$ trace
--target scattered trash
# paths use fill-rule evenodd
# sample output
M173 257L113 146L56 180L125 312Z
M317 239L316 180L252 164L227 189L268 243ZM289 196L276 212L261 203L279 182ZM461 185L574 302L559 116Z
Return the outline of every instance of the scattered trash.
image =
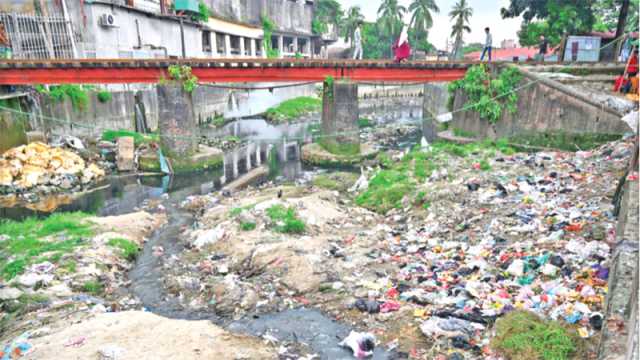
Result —
M375 338L372 334L368 333L362 333L354 331L351 331L349 335L339 344L340 346L350 348L356 358L360 359L372 356L375 345Z

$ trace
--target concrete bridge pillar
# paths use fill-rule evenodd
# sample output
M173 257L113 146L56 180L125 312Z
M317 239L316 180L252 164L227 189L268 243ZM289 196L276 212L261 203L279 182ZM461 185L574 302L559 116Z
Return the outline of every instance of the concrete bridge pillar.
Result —
M255 58L256 56L256 39L252 38L250 40L250 56L251 58Z
M260 143L257 143L256 146L256 165L259 166L261 165L261 147Z
M225 56L226 58L230 58L231 56L231 39L229 34L225 34L224 38L225 42Z
M322 127L322 137L320 142L324 149L335 154L351 155L360 153L360 142L358 122L359 113L358 106L358 88L357 84L346 80L336 80L332 82L325 82L323 92Z
M158 128L160 135L160 142L163 153L169 157L176 158L187 157L193 155L198 149L198 129L196 119L193 108L192 98L190 93L184 91L181 84L169 84L167 85L157 85L157 91L159 111L158 122Z

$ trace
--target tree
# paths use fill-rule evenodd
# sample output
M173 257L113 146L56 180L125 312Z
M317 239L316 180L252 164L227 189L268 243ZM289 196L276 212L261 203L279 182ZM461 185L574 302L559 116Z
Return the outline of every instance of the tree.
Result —
M479 51L482 51L484 46L482 43L471 43L462 47L462 54L466 55L466 54Z
M401 27L404 15L406 12L406 8L398 4L398 0L383 0L378 10L379 21L385 34L389 36L394 37L398 35Z
M439 13L439 9L434 0L413 0L409 7L409 12L412 14L410 22L410 32L412 32L416 48L420 50L429 51L432 45L427 41L428 31L433 25L433 18L430 12ZM418 38L424 39L420 42Z
M359 23L364 21L364 17L359 6L354 6L349 8L347 12L347 16L343 19L342 24L342 31L345 41L351 43L354 38L354 33Z
M337 27L340 23L344 14L342 9L340 3L335 0L319 0L315 2L314 17L312 24L312 29L313 33L319 35L328 32L328 24L333 24Z
M471 29L469 26L469 20L473 13L473 9L469 5L466 0L459 0L449 13L449 17L455 23L452 27L451 37L455 38L452 59L457 59L461 55L460 51L463 41L463 36L464 32L470 33Z
M510 0L509 7L501 9L501 14L503 18L514 18L522 15L523 23L519 35L521 44L525 45L529 45L530 40L534 35L529 30L534 30L539 32L549 39L551 44L554 45L558 43L564 34L581 34L590 32L596 22L596 18L593 11L595 3L601 0Z

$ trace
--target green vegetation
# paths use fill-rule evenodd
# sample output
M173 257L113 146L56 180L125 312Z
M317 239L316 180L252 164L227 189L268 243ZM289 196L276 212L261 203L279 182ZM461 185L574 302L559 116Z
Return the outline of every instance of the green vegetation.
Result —
M314 186L330 190L341 191L343 192L350 188L357 180L359 176L355 173L347 172L332 172L334 173L321 174L314 177L313 182Z
M241 142L241 138L237 136L231 135L224 137L224 139L225 141L230 142Z
M102 103L106 103L112 100L112 93L106 90L101 90L97 92L97 99Z
M266 214L275 224L275 231L283 233L291 233L300 234L304 232L306 226L304 222L296 216L295 208L291 207L287 208L282 205L278 204L266 209Z
M240 225L240 229L243 231L250 231L255 229L256 227L256 223L254 222L241 222Z
M134 131L124 130L107 130L103 132L101 139L106 141L115 142L118 138L123 137L133 137L135 145L137 146L144 143L157 142L160 140L158 134L142 134Z
M372 121L370 119L366 118L359 118L358 120L358 124L359 128L364 128L373 127L374 125Z
M622 135L616 134L598 134L592 133L576 134L559 131L551 133L534 133L525 135L521 135L510 138L509 141L514 144L527 146L560 149L566 151L589 150L595 148L605 143L620 139Z
M191 67L184 65L183 66L177 65L170 65L168 69L169 76L175 81L182 83L183 89L185 92L190 93L194 91L198 84L198 78L192 74L192 70Z
M62 85L50 86L48 90L43 85L37 85L36 90L40 93L49 97L55 101L60 102L67 98L71 101L73 108L79 111L85 110L89 100L89 96L87 90L94 88L91 86L87 86L72 84L66 84Z
M401 208L401 202L405 195L410 195L415 190L416 184L414 180L407 174L398 170L393 170L382 170L375 175L369 182L369 188L365 191L356 197L356 204L380 213L385 213L394 208Z
M360 144L348 143L340 143L330 138L321 138L320 144L324 149L330 153L337 155L344 156L352 156L360 154Z
M140 249L136 243L130 240L122 238L115 238L108 240L107 245L121 249L121 256L130 261L134 261L139 253Z
M580 340L575 331L567 329L556 322L539 318L536 314L526 311L512 311L497 321L495 326L496 335L491 341L492 348L502 355L510 359L536 360L541 359L548 360L571 359L578 351Z
M61 259L64 254L69 253L84 242L83 238L93 235L91 224L86 220L87 214L81 213L59 213L51 215L45 219L29 218L23 221L0 221L0 235L8 236L7 240L0 242L0 276L7 281L24 272L27 266L39 260L45 261L41 256L46 255L46 260L56 263Z
M462 47L462 53L465 55L469 53L481 51L483 50L484 46L482 43L471 43Z
M494 142L489 140L461 145L454 143L438 141L432 144L431 151L423 152L417 147L406 155L399 161L394 162L385 154L378 155L378 161L383 169L370 178L368 189L356 196L355 201L358 205L383 214L392 209L410 205L423 206L426 210L430 205L426 198L426 194L418 186L431 176L432 172L447 164L450 160L449 156L454 156L464 158L471 156L479 159L480 169L488 171L491 167L485 157L495 155L496 150L504 154L511 154L515 152L508 144L506 140L502 139ZM405 197L408 201L403 204Z
M263 29L263 48L266 52L267 58L279 58L279 50L273 48L272 39L273 30L275 29L275 23L266 15L264 14L261 16L261 20Z
M84 283L82 287L82 291L92 295L98 296L102 295L104 291L104 287L102 283L98 281L95 281L91 280L93 281L88 281Z
M279 123L292 120L306 113L319 110L321 106L322 101L317 98L303 96L287 100L274 107L267 109L265 116L267 120L275 123Z
M206 23L212 15L213 11L201 0L198 5L198 10L199 10L198 14L194 15L192 18L193 21L202 22Z
M223 126L225 124L225 120L223 116L221 115L215 115L217 116L213 117L212 124L216 127L218 128Z
M312 21L312 32L317 35L319 35L328 32L328 23L338 26L341 21L343 14L340 3L335 0L319 0L315 2L314 17Z
M520 81L522 77L518 70L514 67L508 67L500 72L499 76L495 79L491 79L491 75L485 64L470 67L464 78L450 83L448 87L449 95L448 109L453 111L453 98L457 90L462 90L467 97L467 105L468 109L478 112L481 117L492 123L496 123L500 118L504 109L511 113L515 113L518 99L518 95L514 90Z

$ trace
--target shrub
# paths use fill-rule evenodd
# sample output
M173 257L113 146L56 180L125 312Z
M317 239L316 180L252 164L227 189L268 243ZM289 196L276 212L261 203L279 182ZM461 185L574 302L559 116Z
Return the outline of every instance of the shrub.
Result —
M287 208L278 204L266 209L266 214L275 224L275 230L284 233L294 233L299 234L304 232L306 227L305 223L297 217L294 207Z
M112 94L108 91L104 90L102 90L97 93L97 98L101 103L105 103L109 102L112 98Z
M132 241L126 239L120 238L113 238L106 243L110 246L116 247L120 249L122 257L130 261L134 261L139 253L140 249L137 244Z

